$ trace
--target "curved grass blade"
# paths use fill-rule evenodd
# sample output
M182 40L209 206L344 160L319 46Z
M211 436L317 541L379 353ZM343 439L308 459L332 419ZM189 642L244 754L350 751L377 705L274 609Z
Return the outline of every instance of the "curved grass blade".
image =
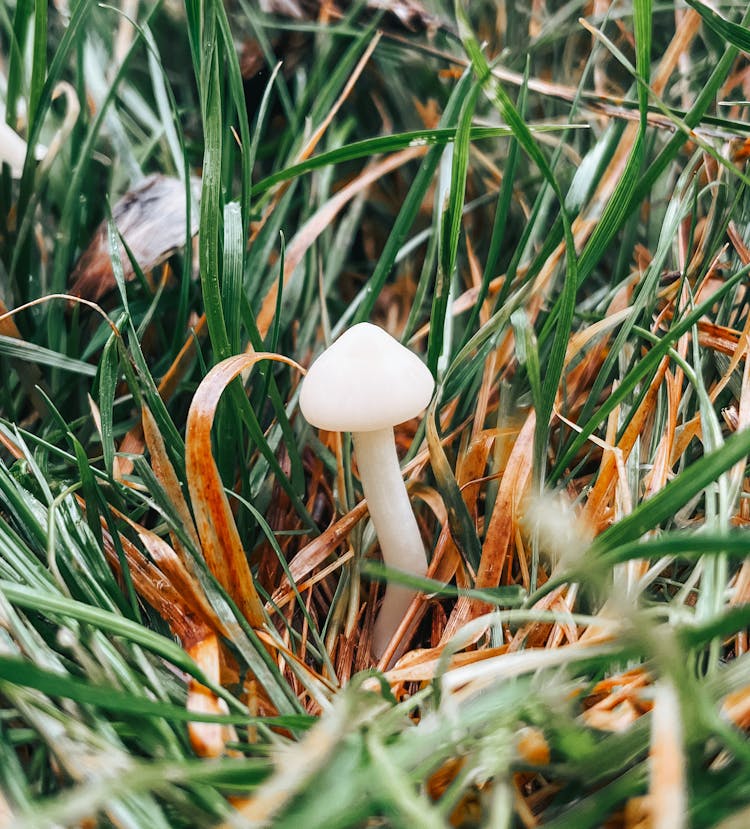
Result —
M264 619L263 610L216 463L213 458L211 443L211 428L220 398L225 388L243 371L266 359L278 361L302 370L295 362L279 355L263 353L253 353L229 358L216 365L204 379L195 394L188 414L185 445L187 479L198 532L208 566L219 582L233 599L252 627L262 627Z

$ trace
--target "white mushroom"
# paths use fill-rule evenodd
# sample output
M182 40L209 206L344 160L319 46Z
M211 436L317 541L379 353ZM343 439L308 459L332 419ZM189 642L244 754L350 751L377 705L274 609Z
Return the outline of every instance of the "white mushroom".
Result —
M348 330L314 362L303 381L300 397L300 408L306 419L314 426L331 431L351 431L360 477L385 564L390 567L421 576L426 573L427 565L424 547L403 480L396 451L393 426L415 416L425 409L431 398L434 387L433 377L421 360L383 330L368 323L361 323ZM414 590L404 586L389 584L374 628L373 651L378 658L383 654L414 595Z

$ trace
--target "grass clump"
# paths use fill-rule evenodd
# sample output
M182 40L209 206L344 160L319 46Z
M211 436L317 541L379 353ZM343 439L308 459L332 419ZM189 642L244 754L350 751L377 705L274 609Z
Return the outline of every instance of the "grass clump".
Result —
M747 22L733 5L616 4L274 3L45 4L16 1L0 11L0 91L5 125L0 147L0 826L244 827L251 826L735 827L750 814L748 611L748 373ZM396 442L430 566L423 579L381 564L349 436L312 429L297 411L303 369L339 334L362 320L379 324L423 358L437 384L425 417L397 426ZM418 593L380 661L370 651L384 580Z

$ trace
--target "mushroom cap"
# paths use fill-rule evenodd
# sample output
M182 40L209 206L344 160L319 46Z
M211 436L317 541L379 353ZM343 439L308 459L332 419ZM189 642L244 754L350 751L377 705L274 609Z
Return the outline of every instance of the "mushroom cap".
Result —
M299 404L304 417L314 426L331 431L365 432L390 427L416 416L427 407L435 387L432 374L419 358L381 328L368 323L359 323L348 330L314 361L302 383Z

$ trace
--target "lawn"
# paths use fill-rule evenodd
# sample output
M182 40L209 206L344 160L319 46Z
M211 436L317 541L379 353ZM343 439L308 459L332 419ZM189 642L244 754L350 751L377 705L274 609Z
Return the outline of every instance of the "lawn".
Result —
M750 121L750 11L739 3L614 2L393 0L244 0L98 4L88 0L10 0L0 7L0 614L0 829L459 827L587 829L742 829L750 824L750 482L745 474L750 445ZM328 367L362 331L364 338L338 368ZM327 370L334 385L311 390Z

